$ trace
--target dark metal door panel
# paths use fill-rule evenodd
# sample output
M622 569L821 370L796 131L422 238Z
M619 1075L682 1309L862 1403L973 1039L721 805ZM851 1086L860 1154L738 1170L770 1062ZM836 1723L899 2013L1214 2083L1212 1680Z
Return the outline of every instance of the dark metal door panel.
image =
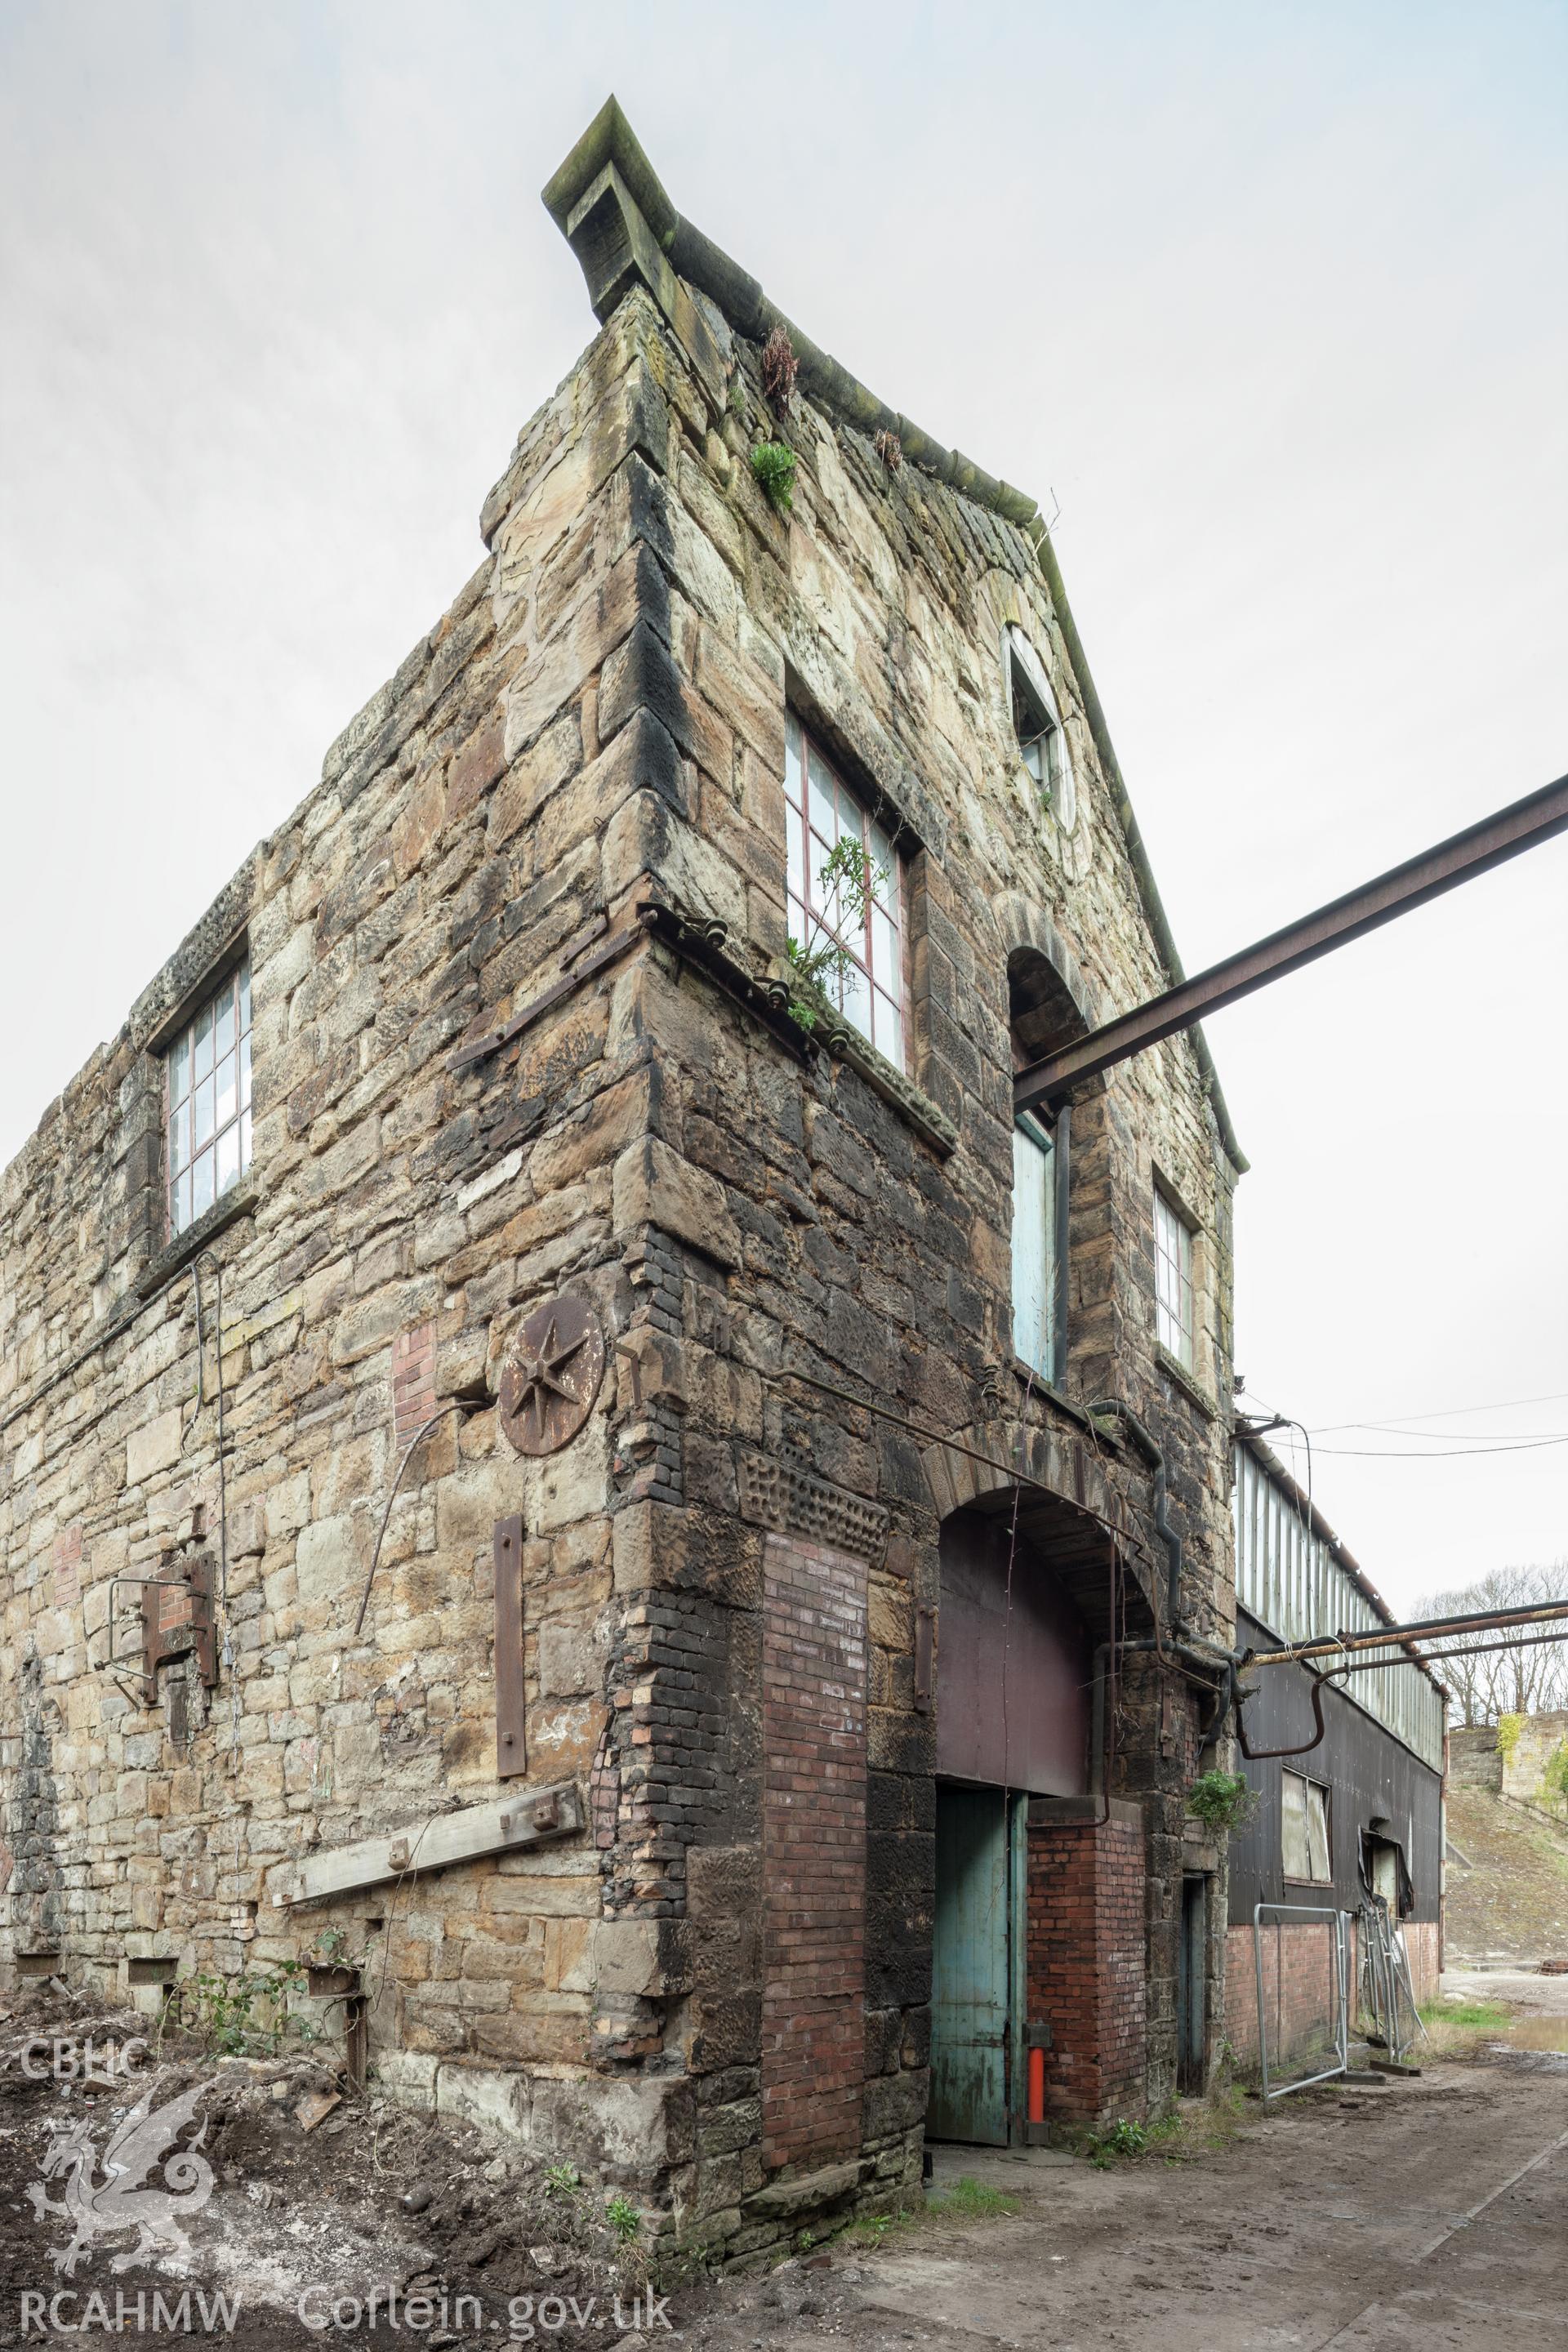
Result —
M1000 2146L1007 2145L1006 2049L1009 2018L1006 1801L1001 1790L938 1785L936 1821L936 1906L933 1974L931 2088L927 2130L935 2137Z
M1206 1879L1198 1875L1184 1878L1178 1948L1177 2019L1178 2089L1194 2094L1202 2091L1205 2037L1206 1943Z

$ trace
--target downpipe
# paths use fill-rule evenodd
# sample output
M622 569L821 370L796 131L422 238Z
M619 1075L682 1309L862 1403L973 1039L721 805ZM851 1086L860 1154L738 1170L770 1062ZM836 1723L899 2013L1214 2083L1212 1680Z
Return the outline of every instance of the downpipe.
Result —
M1237 1737L1244 1756L1249 1760L1307 1753L1320 1745L1324 1736L1321 1693L1323 1676L1312 1676L1313 1738L1299 1746L1279 1749L1254 1749L1247 1740L1242 1714L1247 1695L1239 1685L1237 1669L1245 1662L1241 1653L1198 1646L1182 1635L1181 1595L1184 1542L1169 1517L1166 1463L1163 1449L1133 1411L1120 1399L1105 1399L1086 1407L1091 1417L1121 1423L1153 1470L1153 1522L1168 1553L1167 1622L1177 1638L1163 1640L1158 1633L1121 1643L1122 1653L1151 1652L1184 1671L1212 1694L1212 1711L1200 1731L1200 1754L1214 1751L1227 1718L1234 1713ZM1103 1722L1105 1675L1097 1664L1094 1683L1095 1702Z
M1121 1423L1153 1469L1153 1514L1155 1528L1166 1549L1168 1563L1167 1590L1168 1622L1174 1629L1181 1625L1181 1581L1184 1552L1183 1538L1172 1525L1168 1514L1167 1474L1164 1454L1145 1425L1126 1403L1115 1398L1089 1404L1087 1408L1091 1419L1111 1419Z

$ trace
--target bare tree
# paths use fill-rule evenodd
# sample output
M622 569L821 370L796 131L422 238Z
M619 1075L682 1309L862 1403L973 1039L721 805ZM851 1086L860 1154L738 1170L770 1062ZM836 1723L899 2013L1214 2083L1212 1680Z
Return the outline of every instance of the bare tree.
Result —
M1522 1627L1517 1640L1510 1640L1506 1631L1443 1637L1438 1646L1451 1653L1437 1668L1466 1726L1494 1723L1504 1714L1536 1714L1568 1706L1568 1622L1564 1621L1563 1639L1536 1646L1532 1639L1550 1627ZM1568 1597L1568 1559L1549 1567L1511 1567L1491 1571L1470 1584L1441 1591L1420 1602L1415 1613L1421 1618L1507 1611ZM1503 1642L1501 1649L1481 1646Z

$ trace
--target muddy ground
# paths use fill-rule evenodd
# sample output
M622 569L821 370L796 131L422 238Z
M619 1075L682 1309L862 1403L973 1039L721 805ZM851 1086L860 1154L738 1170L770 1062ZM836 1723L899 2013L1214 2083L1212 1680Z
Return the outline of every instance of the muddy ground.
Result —
M164 2053L153 2085L26 2080L18 2055L35 2032L30 2064L51 2063L50 2039L133 2032L139 2021L91 2020L46 1993L0 2017L0 2346L89 2341L122 2315L121 2334L227 2341L252 2352L335 2343L454 2352L515 2340L607 2352L681 2342L711 2352L973 2352L977 2345L1137 2352L1366 2352L1506 2344L1514 2352L1568 2347L1568 2050L1514 2045L1508 2028L1484 2039L1471 2062L1429 2064L1418 2078L1311 2092L1264 2113L1251 2103L1217 2146L1200 2110L1179 2139L1109 2170L1057 2152L939 2151L935 2209L886 2231L880 2243L812 2248L769 2275L723 2283L660 2279L668 2302L648 2324L639 2258L617 2248L597 2189L562 2189L493 2138L348 2098L307 2131L300 2118L338 2085L314 2060L216 2062L199 2050ZM110 2264L134 2239L91 2230L74 2273L53 2266L74 2234L68 2216L34 2202L65 2203L73 2158L44 2180L44 2159L78 2126L100 2152L147 2086L153 2112L184 2092L204 2090L179 2144L208 2119L198 2156L211 2165L211 2194L188 2218L189 2256L162 2251L117 2274ZM1526 2042L1568 2042L1568 1979L1535 1979ZM971 2219L941 2210L960 2176L1013 2200L1013 2210Z

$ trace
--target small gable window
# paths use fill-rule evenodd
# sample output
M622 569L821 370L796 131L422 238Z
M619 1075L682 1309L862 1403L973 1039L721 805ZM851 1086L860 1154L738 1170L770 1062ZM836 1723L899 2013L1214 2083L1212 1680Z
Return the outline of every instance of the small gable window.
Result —
M901 863L890 838L855 791L840 777L793 711L787 719L785 768L788 929L792 957L857 1030L900 1071L905 1066L903 883Z
M1072 824L1075 801L1070 763L1057 701L1039 659L1021 632L1010 627L1005 640L1012 722L1023 765L1063 827Z
M248 1167L251 1156L251 1026L249 960L234 970L168 1046L164 1055L168 1224L171 1236L179 1234L215 1204Z

